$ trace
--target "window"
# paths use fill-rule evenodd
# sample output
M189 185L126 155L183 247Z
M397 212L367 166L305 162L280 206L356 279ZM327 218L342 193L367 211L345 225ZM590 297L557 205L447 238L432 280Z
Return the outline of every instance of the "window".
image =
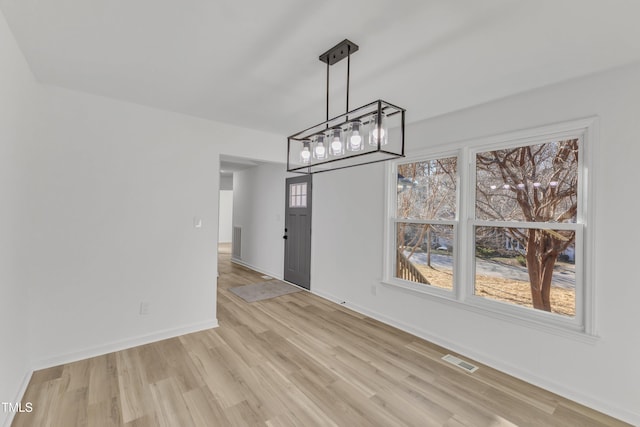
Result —
M591 236L585 231L589 216L586 203L589 148L592 144L594 119L578 121L461 144L444 155L425 154L391 162L389 169L388 199L387 244L384 277L385 283L411 289L439 298L446 298L475 311L485 312L506 319L563 331L593 334L593 292L588 261Z
M396 232L395 277L411 282L453 291L453 250L455 243L455 223L457 216L457 193L456 189L457 157L444 157L398 164L397 169L397 193L396 212L394 220Z
M290 184L289 189L289 208L307 208L307 183L297 183L295 184Z
M576 235L582 228L577 224L578 202L578 169L580 145L579 137L528 145L514 145L506 148L475 152L475 217L472 222L474 230L475 256L474 294L481 297L575 318L576 287L575 276L575 260L560 255L575 252Z

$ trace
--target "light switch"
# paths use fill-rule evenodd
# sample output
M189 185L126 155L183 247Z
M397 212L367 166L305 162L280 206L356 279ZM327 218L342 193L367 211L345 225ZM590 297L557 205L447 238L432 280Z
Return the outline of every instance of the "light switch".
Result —
M194 228L202 228L202 219L198 217L194 217L193 224L194 224Z

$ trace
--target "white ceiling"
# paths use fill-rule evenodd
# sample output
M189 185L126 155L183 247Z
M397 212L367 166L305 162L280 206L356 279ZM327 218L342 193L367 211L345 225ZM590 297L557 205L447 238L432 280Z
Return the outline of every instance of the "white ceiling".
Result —
M261 0L0 0L0 6L38 81L164 109L287 135L325 120L325 66L317 56L346 37L361 46L351 63L351 108L380 98L407 108L408 123L590 73L640 60L640 0L627 0ZM332 67L332 116L344 112L345 60Z

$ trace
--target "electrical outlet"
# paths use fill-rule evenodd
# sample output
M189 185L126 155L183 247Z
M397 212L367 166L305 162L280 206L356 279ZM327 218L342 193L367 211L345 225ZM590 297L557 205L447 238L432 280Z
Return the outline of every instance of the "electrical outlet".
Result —
M148 315L149 313L149 302L144 301L140 303L140 307L139 314L142 315Z

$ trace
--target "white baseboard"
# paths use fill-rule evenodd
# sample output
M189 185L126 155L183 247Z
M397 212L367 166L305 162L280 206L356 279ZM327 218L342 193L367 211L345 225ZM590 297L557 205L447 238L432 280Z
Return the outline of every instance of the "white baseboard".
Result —
M267 275L279 280L283 280L283 276L279 273L275 273L267 271L259 267L257 267L251 264L238 259L232 257L231 262L245 267L257 272Z
M13 403L21 402L23 398L34 371L30 369L24 376L20 387L13 401ZM15 412L1 412L7 415L7 418L4 419L3 427L10 427L16 414Z
M34 371L89 358L99 356L113 352L122 350L174 337L204 330L219 327L217 319L213 319L197 323L180 327L160 331L145 335L133 337L73 352L42 359L33 363Z
M597 398L582 393L536 375L528 371L511 365L486 354L477 351L432 333L417 328L382 314L357 305L346 302L342 299L330 294L311 289L311 293L357 312L448 349L500 371L539 387L596 410L634 425L640 426L640 413L633 412Z

